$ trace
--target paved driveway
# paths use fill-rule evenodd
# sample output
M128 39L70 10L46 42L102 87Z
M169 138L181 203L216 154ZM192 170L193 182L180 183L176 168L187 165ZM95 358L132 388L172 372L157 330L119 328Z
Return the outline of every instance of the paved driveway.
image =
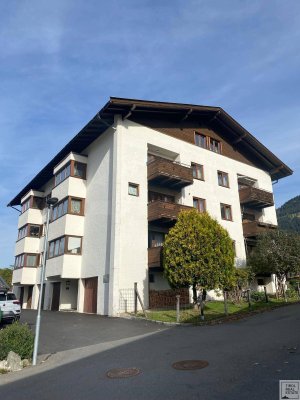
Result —
M222 325L195 327L176 327L145 335L124 342L118 341L107 346L95 345L54 355L45 363L35 368L29 368L19 373L0 376L0 398L24 400L65 400L92 400L96 399L115 400L201 400L274 400L279 398L279 379L295 380L300 378L300 305L294 305L262 314L246 319ZM76 343L90 339L91 334L97 340L94 332L85 328L85 321L93 321L90 326L99 330L99 336L102 329L106 330L103 339L110 335L123 336L127 330L128 335L144 330L148 331L158 327L138 321L126 321L85 316L67 315L73 321L82 317L84 332ZM209 361L209 367L194 371L179 371L172 368L172 364L177 360L203 359ZM141 374L127 379L110 379L105 375L108 370L121 367L137 367L141 369ZM63 331L69 335L71 341L72 332L67 332L62 324L65 320L61 314L51 314L49 318L53 321L57 317L61 324L49 324L57 339Z
M42 313L40 337L39 354L55 353L61 351L87 346L95 344L109 342L141 335L162 330L164 326L142 320L131 320L116 318L103 317L98 315L67 312L62 312L44 311ZM35 328L35 321L37 312L34 310L22 310L21 321L28 323L33 331Z

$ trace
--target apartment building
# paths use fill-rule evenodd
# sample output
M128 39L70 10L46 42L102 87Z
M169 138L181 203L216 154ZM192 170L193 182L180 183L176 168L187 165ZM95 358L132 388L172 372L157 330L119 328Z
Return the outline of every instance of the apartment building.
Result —
M40 275L47 209L45 200L55 196L59 201L53 208L50 219L43 309L70 310L108 315L117 315L129 307L133 286L135 281L146 308L151 302L151 293L168 289L168 284L163 275L161 252L164 236L175 222L180 211L196 207L200 212L207 211L228 231L234 243L237 267L243 267L259 233L268 229L276 229L277 222L271 183L293 173L290 169L221 108L193 105L113 98L108 102L86 126L11 200L8 206L21 206L15 252L14 289L25 308L36 308L40 289ZM269 290L273 290L272 277L259 277L257 283L268 285Z

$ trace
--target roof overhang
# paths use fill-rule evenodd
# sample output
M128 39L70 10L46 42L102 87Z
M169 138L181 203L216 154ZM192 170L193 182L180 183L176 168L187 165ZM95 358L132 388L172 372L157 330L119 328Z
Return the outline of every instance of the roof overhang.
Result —
M290 175L294 172L279 159L235 120L220 107L215 107L187 104L149 101L111 97L105 105L77 135L23 188L9 203L8 206L12 206L20 204L21 198L31 189L37 190L52 178L54 167L65 157L71 152L75 152L80 153L96 139L109 127L113 124L115 115L121 115L123 119L129 118L136 115L160 118L166 118L170 120L174 120L180 123L188 119L196 120L200 118L213 127L225 130L230 137L230 142L234 144L238 150L247 151L254 155L261 163L266 171L270 173L272 180L276 180Z

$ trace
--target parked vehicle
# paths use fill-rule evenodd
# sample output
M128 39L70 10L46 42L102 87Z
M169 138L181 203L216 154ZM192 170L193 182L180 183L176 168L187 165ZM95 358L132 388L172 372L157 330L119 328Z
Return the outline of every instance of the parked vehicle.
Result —
M16 321L20 319L21 311L21 306L20 302L16 297L14 293L7 291L0 291L0 308L2 312L2 322L11 321Z

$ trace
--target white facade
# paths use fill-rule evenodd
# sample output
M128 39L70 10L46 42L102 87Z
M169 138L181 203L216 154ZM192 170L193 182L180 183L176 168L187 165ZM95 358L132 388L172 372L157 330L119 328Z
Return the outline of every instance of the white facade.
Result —
M236 266L245 266L246 256L238 182L238 176L245 176L256 180L259 188L272 193L272 181L269 173L251 165L197 146L127 119L123 119L120 115L115 115L114 123L79 154L71 152L53 168L53 175L38 191L31 191L22 198L21 203L30 196L45 197L50 194L60 201L67 198L81 199L84 209L82 215L67 212L49 224L49 243L64 236L64 247L71 236L81 238L81 247L80 254L66 253L47 259L44 301L43 308L48 309L73 310L97 313L107 315L117 315L127 309L132 308L132 292L135 281L146 308L149 304L149 289L161 290L167 289L168 285L161 272L150 271L156 276L156 281L149 285L148 250L148 194L147 159L149 153L175 161L189 166L194 163L203 165L205 181L194 179L192 184L175 193L166 188L151 188L165 194L174 193L176 203L193 207L193 197L205 199L207 211L226 229L235 242L236 252ZM36 308L40 285L40 266L29 268L25 266L14 270L13 281L16 293L23 298L23 307ZM39 254L43 253L44 231L41 237L25 237L17 241L15 254ZM82 179L71 175L55 186L53 176L70 164L77 162L86 165L86 176ZM28 224L45 225L47 210L30 208L19 217L18 229ZM260 211L258 217L260 222L277 225L275 206L270 206ZM231 205L232 221L226 221L221 218L220 203ZM222 187L218 185L217 171L227 172L229 177L229 187ZM128 193L129 182L138 185L138 196L133 196ZM32 290L32 298L28 301L28 295ZM92 307L89 302L97 302Z

